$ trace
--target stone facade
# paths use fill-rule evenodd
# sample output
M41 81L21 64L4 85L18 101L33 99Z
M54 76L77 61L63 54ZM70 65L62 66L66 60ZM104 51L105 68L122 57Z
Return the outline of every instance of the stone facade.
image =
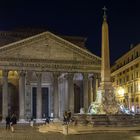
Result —
M125 106L136 113L140 113L140 44L139 44L135 46L131 46L131 49L121 57L115 61L115 62L111 69L111 74L113 85L115 89L116 96L119 102L123 103Z
M60 37L49 32L44 32L39 34L38 34L16 42L5 45L0 48L0 69L1 89L0 98L1 102L0 107L0 113L3 119L10 113L15 113L18 117L21 122L32 117L36 118L38 120L52 115L56 118L63 118L63 111L70 109L74 113L78 112L82 106L87 109L91 101L94 100L95 92L97 86L97 82L91 82L96 80L95 75L100 75L101 67L101 59L88 51L84 48L82 48L70 42L65 40Z

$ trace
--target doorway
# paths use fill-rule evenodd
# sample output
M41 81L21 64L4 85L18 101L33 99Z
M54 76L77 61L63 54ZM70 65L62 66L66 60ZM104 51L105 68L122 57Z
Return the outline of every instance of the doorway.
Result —
M48 87L42 87L41 93L42 95L42 118L45 118L49 116L49 91ZM37 110L36 106L37 104L37 87L32 87L32 117L35 118L36 118Z

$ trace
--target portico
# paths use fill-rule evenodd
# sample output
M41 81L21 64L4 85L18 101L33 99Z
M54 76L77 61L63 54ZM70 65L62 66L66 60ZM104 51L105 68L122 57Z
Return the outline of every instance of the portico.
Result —
M52 112L55 118L62 118L64 111L70 109L73 113L77 113L83 106L87 111L90 102L94 100L97 84L96 79L96 75L100 76L100 69L101 59L83 48L81 48L49 32L46 32L39 34L20 41L15 42L4 46L0 48L0 68L1 72L0 74L2 91L1 95L2 99L2 104L0 105L2 117L3 121L9 113L14 113L18 116L20 121L23 121L32 117L34 117L39 120L45 117L50 116ZM15 90L10 94L9 84L12 84ZM14 101L18 105L15 107L10 105L14 96ZM18 96L13 95L15 94Z

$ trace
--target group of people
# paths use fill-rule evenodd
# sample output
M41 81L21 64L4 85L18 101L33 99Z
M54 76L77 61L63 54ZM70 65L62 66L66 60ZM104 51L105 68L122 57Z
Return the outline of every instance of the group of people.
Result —
M11 114L13 115L8 115L6 118L6 129L9 130L11 129L12 132L14 132L14 127L17 122L17 119L15 114Z
M69 124L71 120L71 111L69 110L67 111L65 111L63 115L63 120L64 124Z

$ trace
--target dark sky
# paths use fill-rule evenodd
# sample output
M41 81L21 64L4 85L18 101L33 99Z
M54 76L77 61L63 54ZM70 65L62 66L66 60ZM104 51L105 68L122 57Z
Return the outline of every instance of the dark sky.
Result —
M96 55L100 56L101 48L101 33L102 17L103 11L102 13L102 8L105 4L108 9L107 16L108 14L108 19L110 34L110 47L111 63L117 58L126 52L129 48L130 44L137 45L140 41L140 0L0 0L0 30L10 29L11 28L23 26L36 27L47 27L48 30L54 33L67 35L82 36L87 37L87 48Z

